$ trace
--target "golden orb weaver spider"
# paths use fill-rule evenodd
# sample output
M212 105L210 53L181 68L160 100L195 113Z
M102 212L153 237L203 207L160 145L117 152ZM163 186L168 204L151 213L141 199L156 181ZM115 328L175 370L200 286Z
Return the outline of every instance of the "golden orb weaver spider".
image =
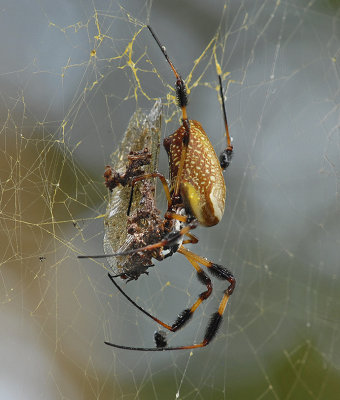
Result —
M139 351L161 351L193 349L207 346L215 336L221 324L222 318L229 299L234 290L236 282L231 272L223 266L214 263L186 249L183 244L198 243L198 239L189 232L200 224L208 227L216 225L221 219L224 213L226 190L222 171L228 167L232 158L233 150L229 133L220 70L218 74L226 134L227 147L218 158L207 136L200 123L194 120L189 120L186 109L188 101L185 83L169 58L165 48L161 43L151 27L147 26L175 75L176 81L175 87L178 106L182 113L182 125L172 134L163 140L169 158L170 184L170 189L164 176L158 172L131 174L128 180L119 176L113 176L112 171L106 171L106 184L111 189L119 184L131 186L131 196L127 214L129 214L134 188L137 183L152 178L159 178L163 186L167 199L168 205L163 222L162 239L155 243L151 243L137 249L132 249L122 252L97 256L79 256L79 258L92 258L115 257L144 252L160 260L170 256L177 252L185 256L196 271L199 282L206 286L206 290L200 294L194 304L180 313L174 323L170 325L165 323L142 308L125 293L116 282L114 278L119 277L130 280L137 279L146 270L125 272L115 276L108 274L112 282L128 301L150 318L169 331L174 332L181 328L189 321L200 304L212 294L212 281L200 266L206 267L211 274L219 279L228 281L229 285L224 292L217 311L213 313L206 329L203 340L199 343L183 346L167 347L164 331L156 332L154 336L156 347L152 348L137 347L115 344L105 340L105 344L116 348Z

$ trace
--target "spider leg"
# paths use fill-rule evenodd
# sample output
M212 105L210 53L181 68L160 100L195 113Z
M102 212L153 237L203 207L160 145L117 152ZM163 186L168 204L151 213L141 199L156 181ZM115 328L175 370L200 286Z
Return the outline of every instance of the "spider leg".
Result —
M194 244L198 243L199 240L198 239L195 235L188 233L185 235L188 236L189 239L187 239L183 240L182 244Z
M227 145L226 149L221 153L220 158L220 164L222 169L225 170L230 164L232 158L233 152L233 147L231 143L231 137L229 133L228 123L227 118L226 109L223 92L221 73L220 66L218 66L218 75L220 91L220 96L222 104L222 108L224 119L225 128Z
M229 286L224 292L217 311L211 315L211 319L206 329L205 335L203 340L201 343L188 346L182 346L181 349L191 349L199 347L203 347L209 344L216 334L222 321L222 317L226 308L229 298L232 294L235 288L236 281L233 275L229 270L222 266L211 262L202 257L201 257L190 251L181 246L178 251L192 261L194 260L208 268L212 275L213 275L219 279L226 280L229 282Z
M188 102L187 91L185 83L178 72L174 65L169 58L165 46L162 45L150 25L147 25L149 30L156 42L171 68L174 74L176 79L176 83L175 87L178 107L182 110L182 123L185 129L183 135L182 140L183 146L182 146L180 162L179 162L177 178L175 184L174 191L174 195L176 198L179 194L180 188L180 184L182 176L188 148L190 137L190 123L188 118L186 109Z
M129 350L144 351L159 351L182 350L199 348L207 346L216 334L222 321L222 317L226 308L229 298L234 290L236 282L231 272L225 268L217 264L215 264L195 254L181 246L178 251L188 259L197 271L198 279L207 286L207 290L199 295L198 299L190 309L185 309L178 317L174 324L169 329L169 325L165 324L161 321L147 312L139 306L121 290L111 276L110 278L115 285L128 300L144 313L164 327L172 331L180 329L192 316L194 312L203 301L209 297L212 291L212 287L210 279L199 266L198 262L208 268L213 275L220 279L227 280L229 284L228 288L225 290L217 311L212 314L210 321L206 329L202 342L186 346L146 348L116 345L110 342L104 342L108 345L117 348Z
M96 259L112 257L123 256L133 254L138 252L147 251L151 251L155 249L165 247L165 246L169 247L176 243L180 237L186 234L191 230L196 228L198 223L195 219L189 223L177 232L170 232L165 238L158 242L135 249L131 249L121 252L114 253L110 254L94 255L80 255L76 258L82 259L89 258ZM182 220L183 216L175 214L172 215L177 216L173 218Z
M116 282L113 276L109 273L108 275L110 279L115 286L132 305L134 306L150 318L165 328L172 332L176 331L183 327L190 319L195 311L203 301L207 299L211 295L212 291L212 286L210 278L208 277L200 267L197 262L186 257L194 267L197 272L197 277L199 281L207 287L207 290L201 293L196 301L192 306L192 307L184 310L180 313L175 321L172 325L167 324L162 321L148 312L140 306L126 294L123 290Z
M107 274L114 285L127 300L134 306L146 315L161 325L165 328L169 330L171 330L171 326L163 322L149 313L143 308L140 306L126 294L122 288L118 285L114 278L116 278L109 273ZM107 342L104 343L108 344Z

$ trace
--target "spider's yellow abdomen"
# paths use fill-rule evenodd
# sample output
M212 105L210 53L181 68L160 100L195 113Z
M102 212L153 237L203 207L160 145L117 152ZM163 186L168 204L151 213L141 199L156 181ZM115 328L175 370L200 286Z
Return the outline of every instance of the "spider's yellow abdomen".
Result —
M199 223L205 226L212 226L218 223L221 219L224 212L226 191L224 179L221 167L217 156L207 136L200 123L194 120L190 120L190 138L187 152L182 174L180 178L180 193L186 207L192 215L196 217ZM172 189L174 186L178 171L182 150L183 142L184 126L181 127L164 140L164 145L169 157L170 177Z

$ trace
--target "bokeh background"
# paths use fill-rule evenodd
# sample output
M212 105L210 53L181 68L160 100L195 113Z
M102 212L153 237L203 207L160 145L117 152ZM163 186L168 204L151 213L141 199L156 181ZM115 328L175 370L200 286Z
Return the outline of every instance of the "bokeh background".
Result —
M340 175L340 2L335 0L303 0L152 1L31 1L3 0L0 12L0 250L0 347L1 351L0 398L15 399L313 399L339 399L340 387L340 266L339 257L340 231L339 179ZM228 194L225 215L218 227L196 229L200 242L192 250L233 270L238 284L228 306L222 327L209 347L191 352L143 353L114 350L104 345L104 339L127 345L152 346L155 324L139 313L118 294L107 277L108 267L105 261L77 260L79 254L101 254L104 231L103 222L108 196L101 177L136 107L150 109L157 97L164 103L163 138L178 127L180 116L173 100L174 76L144 26L151 23L190 89L189 116L201 121L218 153L224 147L223 122L219 103L215 59L221 64L230 130L234 140L235 156L226 176ZM187 261L178 254L170 259L156 264L149 274L125 286L126 292L147 309L169 323L203 291ZM196 312L192 323L168 338L171 346L201 341L210 314L215 311L225 285L214 281L214 296ZM166 153L161 151L159 170L167 175ZM164 197L159 189L159 205L164 208Z

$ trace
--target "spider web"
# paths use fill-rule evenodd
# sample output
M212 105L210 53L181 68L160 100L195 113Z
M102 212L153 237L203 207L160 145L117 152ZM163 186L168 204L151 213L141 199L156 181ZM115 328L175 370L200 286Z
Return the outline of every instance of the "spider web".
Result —
M338 0L226 1L91 1L55 2L47 0L28 2L4 0L0 12L1 48L0 77L0 225L1 261L0 265L1 349L0 397L15 399L208 399L338 399L340 390L340 363L339 188L340 166L339 116L340 92L340 18ZM189 116L202 122L218 154L224 145L222 116L218 96L216 61L221 64L230 130L234 139L235 157L226 174L227 202L224 219L217 227L196 229L200 242L190 250L228 267L235 274L237 285L216 338L207 348L189 352L143 353L114 350L104 345L104 340L126 345L151 346L155 325L119 295L107 277L108 266L105 261L77 260L79 254L103 254L103 222L108 196L101 177L113 151L117 148L132 114L138 107L149 111L157 98L163 99L163 137L175 131L181 118L174 101L174 77L144 24L151 23L189 87ZM193 303L202 289L190 265L178 254L150 269L150 274L124 286L128 294L147 310L169 323L179 312ZM168 338L171 345L187 345L201 340L210 315L216 310L225 285L214 280L214 296L197 310L191 323ZM161 150L159 170L167 175L166 153ZM164 197L159 189L159 204L164 208Z

